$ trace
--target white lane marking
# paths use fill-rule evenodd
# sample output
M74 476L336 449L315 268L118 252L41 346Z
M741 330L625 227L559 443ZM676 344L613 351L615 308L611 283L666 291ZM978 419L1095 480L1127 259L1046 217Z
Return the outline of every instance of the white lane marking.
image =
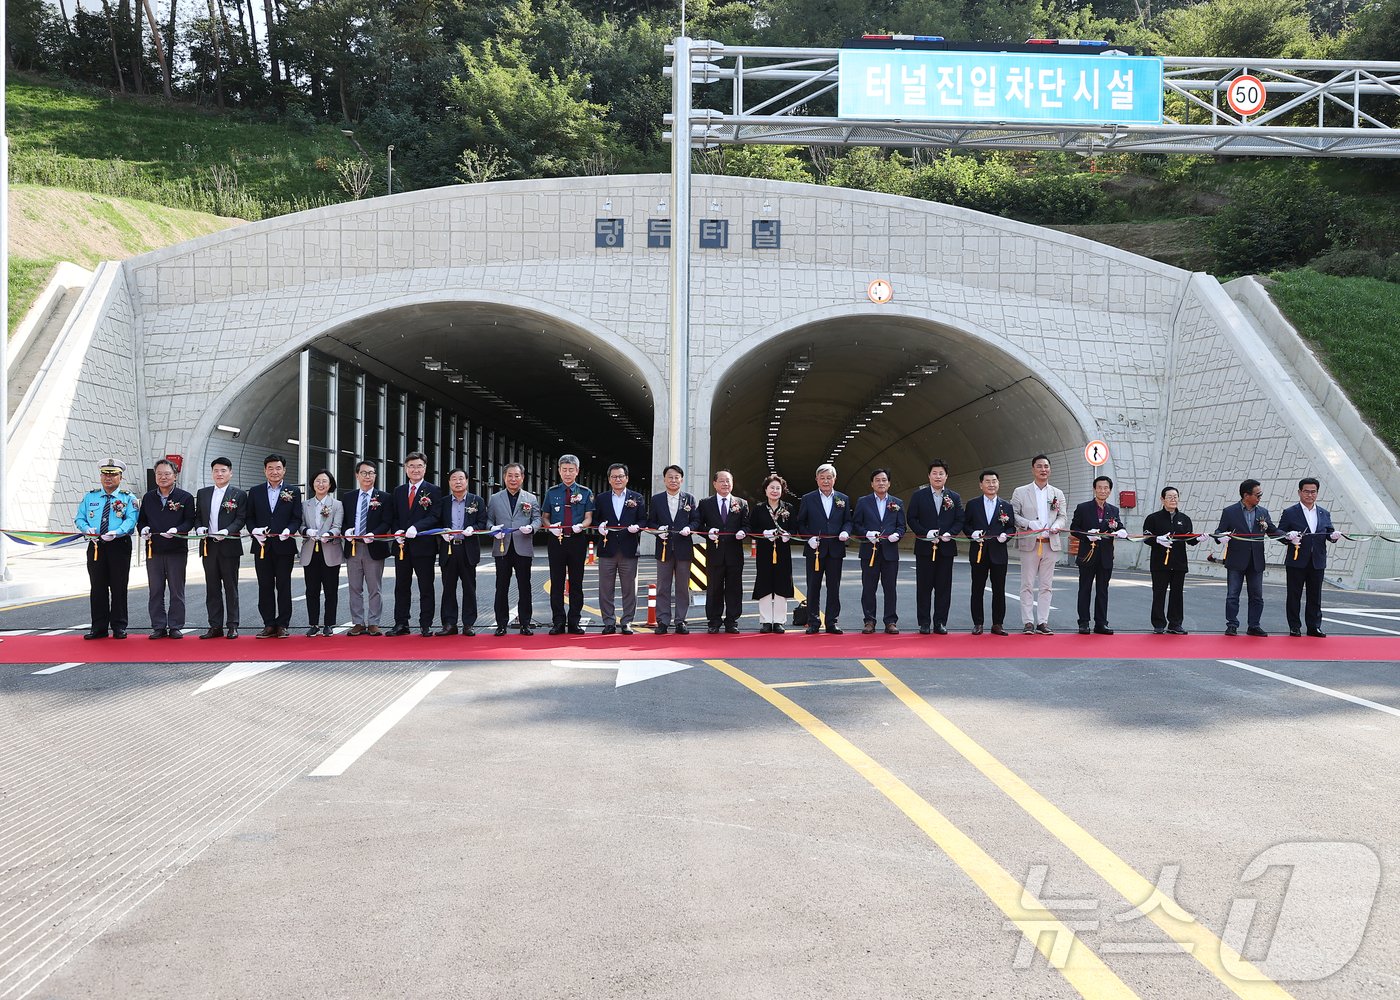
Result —
M1319 685L1297 678L1282 674L1234 660L1220 660L1221 663L1261 675L1374 710L1400 717L1400 709L1372 701Z
M310 773L309 777L326 777L339 776L367 751L444 679L452 672L444 670L431 672L367 724L354 736Z
M5 630L0 633L0 638L16 637L33 634L38 630L32 629L18 629L14 630Z
M1332 618L1325 616L1322 619L1330 623L1393 635L1400 635L1400 631L1393 630L1371 625L1358 621L1354 621Z
M85 630L91 627L89 624L82 624L49 631L40 632L39 636L53 636L64 635L71 631Z
M49 675L58 673L76 667L83 665L83 662L69 662L56 665L33 672L32 675Z
M223 687L252 676L287 665L291 661L252 661L248 662L232 662L218 674L206 682L193 693L197 694Z
M1327 611L1334 614L1349 614L1378 617L1395 617L1400 616L1400 608L1389 609L1383 608L1349 608L1328 606Z
M552 665L564 668L617 670L615 687L620 687L689 669L691 665L672 660L656 659L640 659L619 661L603 660L552 660Z

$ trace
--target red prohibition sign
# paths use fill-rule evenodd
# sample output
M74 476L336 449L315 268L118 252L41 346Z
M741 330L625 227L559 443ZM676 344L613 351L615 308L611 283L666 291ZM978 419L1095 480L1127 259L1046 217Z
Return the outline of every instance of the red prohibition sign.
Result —
M1237 77L1230 81L1227 91L1227 100L1232 110L1243 117L1255 114L1263 108L1267 94L1266 87L1258 77L1246 74Z

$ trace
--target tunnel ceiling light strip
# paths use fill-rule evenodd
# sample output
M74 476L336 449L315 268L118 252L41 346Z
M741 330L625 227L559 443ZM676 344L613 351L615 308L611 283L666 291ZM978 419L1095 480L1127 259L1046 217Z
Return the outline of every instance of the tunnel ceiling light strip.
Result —
M905 398L909 394L904 390L918 388L926 377L936 374L944 368L944 364L936 358L915 366L911 370L890 382L890 387L874 395L858 408L855 415L840 432L842 436L834 444L828 461L834 462L859 433L868 427L874 418L884 415L901 398Z
M781 424L800 385L812 368L812 364L809 354L803 353L787 361L777 379L770 405L770 418L766 448L767 468L770 473L776 472L775 461L776 440L781 430Z

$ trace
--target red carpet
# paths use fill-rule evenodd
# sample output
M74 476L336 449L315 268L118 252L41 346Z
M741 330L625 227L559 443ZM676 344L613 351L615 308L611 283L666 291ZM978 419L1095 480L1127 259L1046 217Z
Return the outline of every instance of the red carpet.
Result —
M78 635L0 637L0 664L200 662L292 660L303 661L427 661L591 659L755 659L852 660L860 658L977 660L981 659L1242 660L1377 661L1400 663L1400 636L1334 636L1324 639L1272 636L1264 638L1207 634L1180 637L1149 634L1024 636L918 635L805 635L800 633L723 635L656 636L643 632L633 636L534 637L494 636L427 638L416 636L389 638L346 637L257 640L248 635L235 640L151 640L138 633L125 640L84 640Z

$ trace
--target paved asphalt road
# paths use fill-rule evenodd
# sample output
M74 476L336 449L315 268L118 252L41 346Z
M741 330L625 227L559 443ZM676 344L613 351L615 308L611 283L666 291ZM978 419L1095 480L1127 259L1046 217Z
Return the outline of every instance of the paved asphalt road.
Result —
M813 661L800 655L801 637L777 638L771 659L681 661L621 688L606 665L507 661L375 663L183 664L174 644L130 639L165 662L143 665L88 664L36 675L34 666L0 663L0 998L659 997L1370 998L1400 993L1396 812L1400 767L1400 663L862 659L855 635L850 659ZM1400 633L1400 597L1329 592L1330 617ZM83 599L0 612L0 629L53 629L85 623ZM1114 595L1114 625L1139 628L1146 619L1146 580L1126 573ZM1200 579L1188 591L1188 628L1218 628L1222 587ZM1073 624L1068 578L1061 576L1053 621ZM1281 627L1281 592L1270 587L1265 627ZM955 598L954 627L965 625L965 590ZM902 620L912 622L912 579Z

